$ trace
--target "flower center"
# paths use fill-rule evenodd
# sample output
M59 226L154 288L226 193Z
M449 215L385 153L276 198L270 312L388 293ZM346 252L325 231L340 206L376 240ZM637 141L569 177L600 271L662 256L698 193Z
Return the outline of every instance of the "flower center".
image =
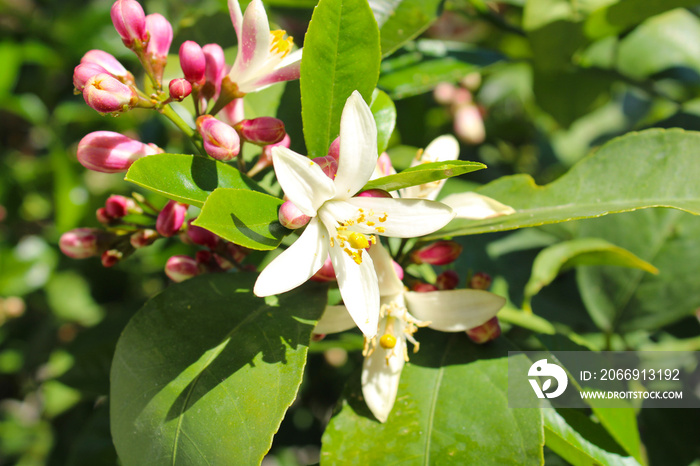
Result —
M380 215L375 214L372 210L366 213L364 209L359 208L355 217L342 221L337 221L338 225L336 231L335 237L331 237L330 243L331 247L335 246L336 241L341 249L353 259L358 264L362 264L362 252L371 245L376 243L377 239L374 234L367 234L355 230L359 227L369 227L377 233L382 233L385 231L384 227L377 225L386 221L388 216L385 212Z
M387 351L385 358L388 366L391 357L396 356L396 352L395 348L398 342L398 338L402 338L404 342L402 349L402 356L407 363L409 361L407 347L405 343L406 339L412 343L414 353L419 350L419 343L413 336L417 329L423 327L428 326L430 322L419 321L409 314L407 308L396 301L392 301L388 304L383 304L380 309L380 318L385 320L384 333L379 339L378 344L376 337L369 341L365 339L365 347L363 351L363 356L368 356L377 349L378 346Z
M284 36L287 32L284 30L275 30L270 32L271 36L271 41L270 52L274 54L281 54L281 58L285 57L290 51L293 45L293 37L287 37L285 40Z

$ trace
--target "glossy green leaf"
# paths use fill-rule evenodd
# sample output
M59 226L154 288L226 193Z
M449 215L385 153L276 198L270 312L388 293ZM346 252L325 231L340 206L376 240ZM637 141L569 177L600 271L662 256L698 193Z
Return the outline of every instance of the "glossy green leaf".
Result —
M641 329L657 329L692 315L700 306L700 296L697 292L697 285L700 281L700 252L696 246L700 231L700 218L679 211L653 209L582 222L577 234L583 236L598 236L625 248L641 258L654 264L659 270L659 275L652 275L639 270L601 267L586 267L577 271L577 279L582 298L589 313L598 327L608 332L625 332Z
M325 306L326 297L322 287L314 286L301 288L277 297L259 298L251 293L256 275L240 273L201 276L173 286L151 300L132 319L123 332L116 349L111 372L110 414L113 439L122 463L126 465L259 464L268 449L286 411L294 399L301 380L310 338L315 322Z
M399 173L379 178L372 180L366 184L363 190L372 189L382 189L386 191L392 191L404 188L423 184L472 172L478 170L486 168L484 164L478 162L474 162L455 160L456 161L432 162L418 165L407 169Z
M697 0L619 0L595 11L586 19L585 26L586 35L590 38L597 38L620 33L646 19L672 9L683 7L692 7L697 6Z
M506 464L539 465L543 462L542 453L543 436L541 412L536 409L509 409L507 378L508 371L507 348L501 341L480 347L473 345L463 333L448 335L422 329L415 335L421 344L420 352L411 355L411 361L403 369L396 403L386 423L382 424L375 420L362 400L358 377L346 393L340 412L333 417L324 434L322 441L321 463L330 465L346 464L350 457L355 464L412 464L501 465ZM524 358L511 360L510 364L521 364L526 372L531 363Z
M252 189L261 192L265 192L255 182L230 165L211 159L198 156L182 154L158 154L139 159L131 165L124 179L133 183L177 201L196 206L201 207L213 191L218 188Z
M454 220L444 228L429 237L484 233L560 222L652 207L671 207L700 215L700 186L695 182L700 175L700 133L677 130L654 129L622 136L606 144L593 154L582 160L557 180L545 186L537 186L529 175L517 175L501 178L477 190L479 194L489 196L517 210L511 215L476 221L461 219Z
M595 466L599 465L612 466L633 466L639 464L634 458L622 456L606 451L590 441L566 422L566 420L553 409L547 408L542 410L544 418L545 445L574 466Z
M383 55L389 55L404 44L417 36L431 25L441 13L443 0L368 0L381 31L381 50Z
M377 127L377 137L378 153L380 154L386 150L391 136L394 130L396 123L396 108L393 102L386 93L376 88L372 95L372 100L370 104L370 109L374 117Z
M358 90L366 102L370 102L379 74L380 53L379 34L376 22L366 0L321 0L315 9L304 40L304 52L301 65L300 85L301 89L303 129L309 157L313 158L326 155L330 144L339 134L340 117L346 101L353 91Z
M636 268L654 274L658 274L658 270L652 265L636 256L627 250L599 238L577 238L569 241L565 241L546 248L539 253L532 267L532 273L528 282L525 287L525 299L528 306L531 299L536 294L545 286L549 284L556 278L558 274L574 267L582 266L603 265Z
M617 442L621 446L633 457L639 462L644 464L641 441L637 421L635 409L611 408L596 407L594 402L592 406L593 413L606 430Z
M278 210L283 201L270 195L248 190L220 188L214 191L209 197L205 203L200 214L193 224L204 228L234 243L251 249L262 250L271 250L278 247L283 237L291 231L279 224L278 215Z

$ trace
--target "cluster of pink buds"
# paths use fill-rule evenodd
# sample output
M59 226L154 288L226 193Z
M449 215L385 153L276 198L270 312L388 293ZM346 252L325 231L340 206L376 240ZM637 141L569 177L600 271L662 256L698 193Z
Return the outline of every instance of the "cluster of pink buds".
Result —
M453 262L458 258L461 253L463 248L458 242L445 240L435 242L421 248L411 253L411 258L416 264L426 263L432 265L445 265Z
M474 102L472 92L480 85L480 76L477 74L470 74L463 79L458 86L445 82L438 85L434 90L434 97L437 102L447 107L452 115L454 122L454 132L461 141L467 144L477 145L482 143L485 139L486 134L483 119L484 113L484 109Z

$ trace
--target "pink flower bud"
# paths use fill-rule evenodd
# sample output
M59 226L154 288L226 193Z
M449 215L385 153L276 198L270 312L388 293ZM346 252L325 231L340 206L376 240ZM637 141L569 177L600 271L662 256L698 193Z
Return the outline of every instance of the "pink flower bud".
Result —
M158 13L154 13L145 17L145 25L150 37L146 51L151 58L166 60L168 55L173 38L173 32L172 27L168 20Z
M240 150L240 140L237 132L229 125L218 120L210 115L202 115L197 120L197 128L203 139L204 148L209 155L218 160L225 161L231 160L237 156Z
M363 191L357 194L355 197L364 197L385 198L392 198L391 194L386 191L379 189L372 189L364 191Z
M187 205L171 200L170 200L157 216L156 225L156 229L159 234L165 237L170 237L175 235L180 229L184 223L187 210Z
M84 54L81 60L81 64L89 64L96 65L104 69L106 73L110 74L124 82L133 82L133 77L119 61L112 55L107 52L101 50L93 49Z
M265 145L274 144L281 141L284 137L286 133L284 124L281 120L271 117L262 117L249 120L244 120L236 124L234 127L239 133L243 140L250 143L258 145Z
M134 90L129 86L124 84L109 74L105 73L100 73L90 78L85 84L83 91L83 96L86 103L95 110L102 113L124 112L132 108L138 101L138 96Z
M464 88L460 87L456 87L454 93L452 97L452 102L453 108L458 108L467 105L471 105L473 101L473 97L470 91Z
M131 48L135 41L139 41L143 43L148 40L148 34L146 28L145 14L140 4L134 0L117 0L113 5L110 12L112 21L115 28L126 46Z
M404 271L402 267L396 262L392 260L392 265L395 272L399 280L403 280L404 276Z
M93 77L101 73L108 73L104 68L96 64L92 63L84 63L86 64L81 64L75 67L73 77L73 83L76 90L82 92L84 88L86 83Z
M267 167L272 166L272 147L282 147L289 148L291 141L288 134L285 134L284 138L277 143L264 146L261 154L253 170L251 170L251 176L256 173Z
M131 213L135 213L137 209L137 206L134 200L120 195L112 195L105 202L106 214L113 218L121 218Z
M150 229L144 229L132 234L130 238L130 242L131 246L137 249L145 247L151 244L156 241L159 237L158 233L154 230Z
M213 259L213 255L211 251L207 251L201 250L196 252L195 257L197 264L206 265L208 265L212 263Z
M285 201L280 207L278 217L281 224L285 227L291 229L297 229L303 227L310 221L310 217L305 215L290 201Z
M381 176L388 176L396 173L393 167L391 159L388 153L384 152L377 158L376 171Z
M454 131L458 138L463 142L470 144L481 144L485 139L485 129L482 117L478 108L474 105L460 106L456 111L454 118Z
M412 260L417 264L425 263L433 265L444 265L453 262L461 253L463 248L460 244L453 241L437 241L426 246L418 250L414 251L411 255Z
M491 276L483 272L478 272L472 276L469 282L469 288L481 290L488 290L491 285L492 281Z
M411 289L416 292L427 292L438 291L437 287L431 284L419 282L415 282L417 283L414 283Z
M221 110L217 115L220 120L232 126L244 119L244 103L243 98L237 98L239 99L234 99Z
M200 271L196 260L186 255L177 255L169 258L166 263L165 268L165 272L168 277L175 282L181 282L191 278L199 274Z
M178 101L181 101L188 96L189 96L192 90L192 86L190 82L183 78L177 78L170 81L169 86L169 93L171 98Z
M192 222L194 220L190 220L188 224L187 232L186 233L189 239L195 244L207 247L213 250L217 248L220 238L215 234L203 228L193 225Z
M447 82L443 82L438 84L435 88L433 92L434 99L440 104L445 105L449 105L453 101L457 88L452 84Z
M337 137L331 144L327 155L333 158L337 161L339 160L340 154L340 137Z
M331 179L335 179L336 174L338 169L338 163L336 159L330 156L326 156L324 157L320 157L313 159L313 162L319 165L322 169L325 174Z
M222 79L226 73L226 65L224 52L220 45L216 44L205 44L202 48L205 58L205 77L206 83L203 92L207 99L214 99L218 98Z
M438 275L436 279L436 285L439 290L451 290L456 288L459 283L459 276L455 271L451 270L447 270Z
M494 317L480 326L467 330L466 332L468 336L474 343L483 344L498 338L501 334L501 328L497 317Z
M107 268L115 266L123 257L123 253L120 251L115 249L111 249L103 252L101 256L101 261L103 266Z
M63 234L59 241L59 246L61 250L65 255L74 259L82 259L98 255L98 241L100 230L89 228L78 228Z
M325 282L337 280L330 256L328 256L323 265L310 279L310 280L318 282Z
M115 132L105 131L98 131L87 134L79 143L76 157L83 166L91 170L107 173L125 172L135 160L145 156L163 152L163 150L152 144L145 144Z
M113 222L115 219L109 215L104 207L103 207L96 209L96 217L99 222L103 224L107 225Z
M186 80L187 80L194 85L202 85L205 81L206 59L202 49L195 41L185 41L181 46L179 51L180 63L182 69Z

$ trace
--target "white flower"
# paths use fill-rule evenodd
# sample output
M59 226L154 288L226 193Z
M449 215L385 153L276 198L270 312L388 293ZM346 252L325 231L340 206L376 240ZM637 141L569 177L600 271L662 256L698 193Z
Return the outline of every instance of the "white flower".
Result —
M277 178L288 198L306 215L312 218L305 230L295 243L271 262L261 273L254 287L254 292L258 297L282 293L301 285L319 270L330 253L341 295L351 317L364 334L370 338L376 334L380 304L377 276L370 258L365 249L376 242L375 234L405 238L426 235L446 225L454 216L449 207L434 201L363 197L352 198L369 180L377 160L376 139L376 126L371 112L359 93L355 91L348 99L341 115L340 130L340 153L337 173L333 181L325 175L320 166L303 156L283 147L273 147L273 163Z
M414 159L410 167L412 167L427 163L450 161L457 160L459 156L459 143L452 135L442 135L434 140L421 152ZM402 198L416 198L432 200L436 199L446 180L442 179L433 182L401 189L399 192Z
M415 353L418 349L418 343L413 336L419 327L427 327L444 332L459 332L480 326L493 318L506 302L504 298L486 291L469 289L437 291L423 293L407 291L397 276L388 253L378 242L369 249L379 278L381 301L381 319L378 325L378 338L373 338L366 349L362 375L362 386L363 396L368 406L377 419L382 422L386 421L396 399L401 372L408 357L406 340L413 344ZM353 326L342 306L328 306L314 332L320 334L334 333L349 329Z
M230 15L238 38L238 52L234 63L228 75L228 80L237 85L237 93L241 95L259 90L278 82L292 80L299 78L302 49L291 52L293 41L291 37L285 38L285 30L270 31L270 27L266 13L261 0L253 0L242 14L238 0L228 0Z

